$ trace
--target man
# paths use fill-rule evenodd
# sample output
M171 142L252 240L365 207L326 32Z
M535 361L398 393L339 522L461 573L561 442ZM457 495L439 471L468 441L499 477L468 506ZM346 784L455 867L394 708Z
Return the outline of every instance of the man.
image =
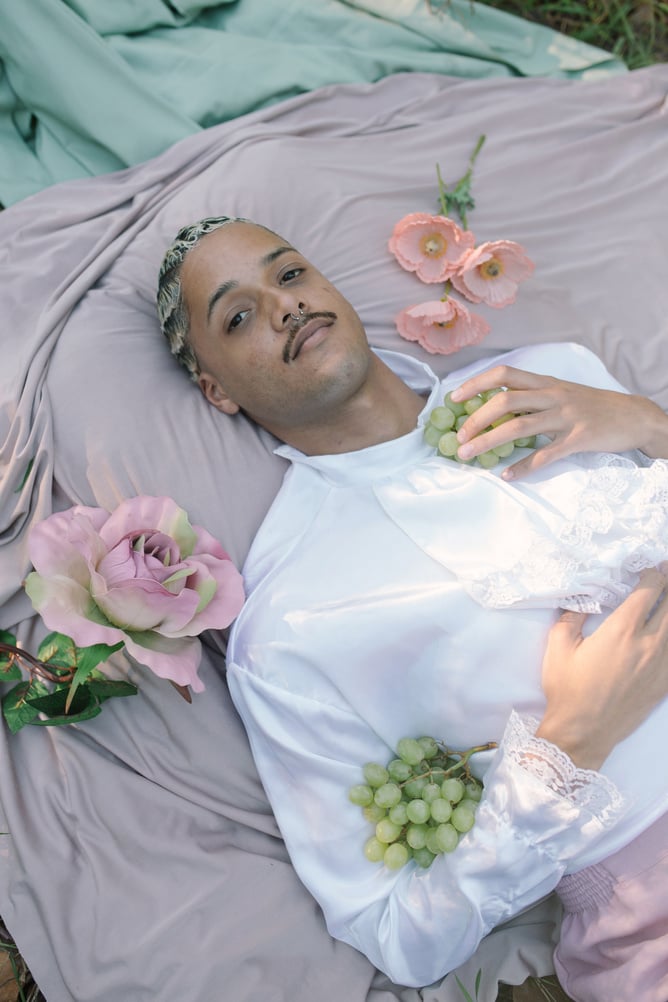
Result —
M572 454L640 448L650 457L668 456L668 419L652 402L625 394L590 354L571 346L539 346L506 357L554 374L546 377L509 366L472 367L459 398L503 384L510 389L486 402L459 431L463 459L520 436L546 434L550 442L498 476L434 459L420 427L444 389L426 366L409 358L370 350L360 318L340 293L287 242L262 226L222 217L183 230L164 260L159 297L160 320L172 346L212 405L230 416L241 410L285 443L278 451L294 463L243 569L250 598L233 631L228 652L229 687L247 729L259 769L297 871L323 907L331 933L355 946L399 983L425 985L469 957L487 931L552 891L562 876L612 856L666 813L668 785L660 770L639 770L644 756L658 754L665 718L654 712L668 693L668 604L663 573L649 570L635 590L597 629L583 637L584 615L541 609L487 609L472 599L450 564L454 551L463 564L487 562L496 534L506 555L524 538L510 523L542 531L531 512L553 510L552 479L538 476L549 462L569 486L583 473ZM451 857L438 857L428 870L376 871L361 855L365 824L344 796L365 761L385 759L403 734L433 734L460 748L492 739L501 746L478 765L486 786L475 826ZM591 969L575 998L600 998L605 971ZM634 496L635 465L622 486L642 517L647 483ZM508 414L520 414L486 433L484 427ZM528 490L504 482L532 476ZM622 960L615 976L636 976Z

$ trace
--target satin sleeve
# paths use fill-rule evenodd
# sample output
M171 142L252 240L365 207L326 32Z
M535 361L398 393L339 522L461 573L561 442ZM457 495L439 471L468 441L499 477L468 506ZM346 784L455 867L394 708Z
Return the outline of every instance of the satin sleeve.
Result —
M368 760L386 763L393 754L357 713L287 690L254 675L232 660L228 665L228 682L232 697L246 727L256 763L296 872L322 908L331 935L355 947L398 984L419 987L433 983L470 957L489 930L549 894L568 866L623 814L624 806L613 784L600 774L579 770L557 748L532 736L535 724L512 713L502 741L485 776L485 789L473 829L462 838L454 853L437 857L427 871L410 863L397 873L365 859L362 845L373 832L359 809L347 800L348 787L361 782L361 768Z

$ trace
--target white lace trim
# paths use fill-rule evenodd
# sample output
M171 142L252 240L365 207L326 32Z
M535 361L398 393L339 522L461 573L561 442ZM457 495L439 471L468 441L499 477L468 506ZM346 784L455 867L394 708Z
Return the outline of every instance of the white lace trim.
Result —
M604 827L612 825L618 818L620 810L624 807L624 800L614 784L604 775L596 771L578 768L566 754L554 744L535 736L539 721L530 716L521 716L513 710L509 719L504 736L503 745L505 753L513 763L529 772L560 798L570 801L577 810L595 816Z
M588 613L616 607L636 585L639 571L668 559L668 461L659 459L644 467L622 455L602 454L585 457L589 470L583 469L579 488L574 482L573 506L574 518L557 515L549 531L537 527L516 544L516 561L479 579L465 582L468 591L479 604L496 609L519 604L531 605L546 604Z

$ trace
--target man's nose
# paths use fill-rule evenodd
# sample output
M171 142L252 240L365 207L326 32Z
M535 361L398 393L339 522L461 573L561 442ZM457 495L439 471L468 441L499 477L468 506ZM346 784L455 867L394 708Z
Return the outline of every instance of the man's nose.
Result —
M283 305L282 322L283 328L301 320L305 314L305 305L303 301L299 301L295 302L291 302Z

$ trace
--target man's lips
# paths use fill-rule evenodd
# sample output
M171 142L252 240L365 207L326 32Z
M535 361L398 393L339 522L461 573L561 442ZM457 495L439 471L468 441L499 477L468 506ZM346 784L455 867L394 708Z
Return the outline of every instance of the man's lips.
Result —
M291 326L283 351L283 360L287 364L296 359L307 340L322 328L331 326L337 320L337 315L329 311L307 314L303 319Z

